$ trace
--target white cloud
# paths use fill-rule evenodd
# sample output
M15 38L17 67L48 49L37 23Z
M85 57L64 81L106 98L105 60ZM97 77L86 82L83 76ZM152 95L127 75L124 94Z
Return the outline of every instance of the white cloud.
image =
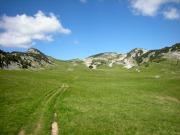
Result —
M180 17L180 11L179 11L175 8L171 8L163 12L163 14L165 18L170 20L179 19Z
M155 16L158 12L162 5L169 3L179 3L180 1L180 0L130 0L131 2L131 7L132 7L134 12L137 14L143 15L146 16Z
M28 16L25 14L13 16L7 16L5 15L0 18L0 30L1 28L0 37L0 45L6 47L14 47L27 48L33 45L35 42L34 40L47 41L52 41L53 39L53 34L55 33L70 34L71 32L71 30L63 27L60 21L53 13L50 13L48 16L43 13L42 11L38 11L34 16Z
M81 3L87 3L87 0L80 0Z

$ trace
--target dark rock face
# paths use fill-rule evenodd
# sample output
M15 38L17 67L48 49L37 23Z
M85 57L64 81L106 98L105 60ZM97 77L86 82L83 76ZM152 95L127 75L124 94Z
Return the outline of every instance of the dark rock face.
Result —
M30 48L26 53L20 52L11 52L11 53L0 50L0 68L3 69L11 69L26 68L24 69L33 68L38 68L47 66L53 64L53 61L51 60L44 54L38 50L33 48Z

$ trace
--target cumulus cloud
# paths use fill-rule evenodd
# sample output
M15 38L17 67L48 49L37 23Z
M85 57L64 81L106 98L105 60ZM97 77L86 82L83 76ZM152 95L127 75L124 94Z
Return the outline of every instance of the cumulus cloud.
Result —
M179 19L180 17L180 11L175 8L171 8L163 12L163 14L165 18L170 20Z
M169 3L179 3L180 1L180 0L130 0L131 2L131 6L134 12L135 13L139 15L149 16L153 16L157 15L157 14L160 9L162 5Z
M71 32L71 30L63 27L60 21L53 13L48 14L50 15L45 15L42 11L38 11L34 16L29 16L25 14L13 16L7 16L5 15L0 18L0 45L6 47L14 47L27 48L31 46L35 43L36 40L43 41L52 41L53 39L53 33L70 34Z

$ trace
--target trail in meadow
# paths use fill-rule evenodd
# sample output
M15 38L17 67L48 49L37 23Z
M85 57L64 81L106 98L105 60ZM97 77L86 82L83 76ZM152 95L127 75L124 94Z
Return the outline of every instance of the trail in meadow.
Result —
M41 131L43 124L43 120L44 114L47 108L50 107L51 103L54 103L55 104L57 97L65 92L69 86L67 84L63 83L61 87L57 90L56 91L49 94L48 93L47 100L45 100L44 105L42 108L41 114L38 122L33 134L35 135L39 133ZM52 128L53 128L54 131L58 131L55 129L58 128L58 125L56 124L54 124ZM59 132L55 132L53 133L57 133ZM54 134L52 135L56 135L58 134Z
M57 98L61 95L67 90L69 86L67 84L63 83L58 89L49 91L46 93L41 105L40 104L38 109L39 109L41 110L37 110L40 112L38 116L39 116L38 121L37 119L36 125L32 133L30 134L36 135L40 134L42 132L44 124L44 119L46 111L56 103ZM56 123L57 115L54 111L54 118L53 122L51 126L52 130L51 128L51 135L58 135L58 125L57 121ZM19 133L19 135L25 135L26 133L25 134L25 129L22 129Z
M51 135L58 135L58 124L56 118L57 120L57 115L58 114L54 113L54 118L53 122L51 126L52 130L51 128Z

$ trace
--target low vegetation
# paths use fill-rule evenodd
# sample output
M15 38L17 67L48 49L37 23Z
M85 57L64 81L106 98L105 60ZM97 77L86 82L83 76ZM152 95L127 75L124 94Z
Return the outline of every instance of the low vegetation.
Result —
M29 134L47 135L51 133L51 125L54 119L54 114L57 114L56 120L58 124L60 135L96 135L94 134L103 135L136 135L176 135L180 134L180 121L179 117L180 103L180 89L179 85L180 79L180 64L173 60L169 61L168 60L158 63L151 63L148 67L142 66L128 70L119 66L115 66L111 68L101 66L97 70L92 70L86 67L83 63L73 64L71 62L55 61L56 66L41 70L34 71L30 70L0 70L0 134L5 135L12 135L20 133ZM73 70L68 70L70 68Z

